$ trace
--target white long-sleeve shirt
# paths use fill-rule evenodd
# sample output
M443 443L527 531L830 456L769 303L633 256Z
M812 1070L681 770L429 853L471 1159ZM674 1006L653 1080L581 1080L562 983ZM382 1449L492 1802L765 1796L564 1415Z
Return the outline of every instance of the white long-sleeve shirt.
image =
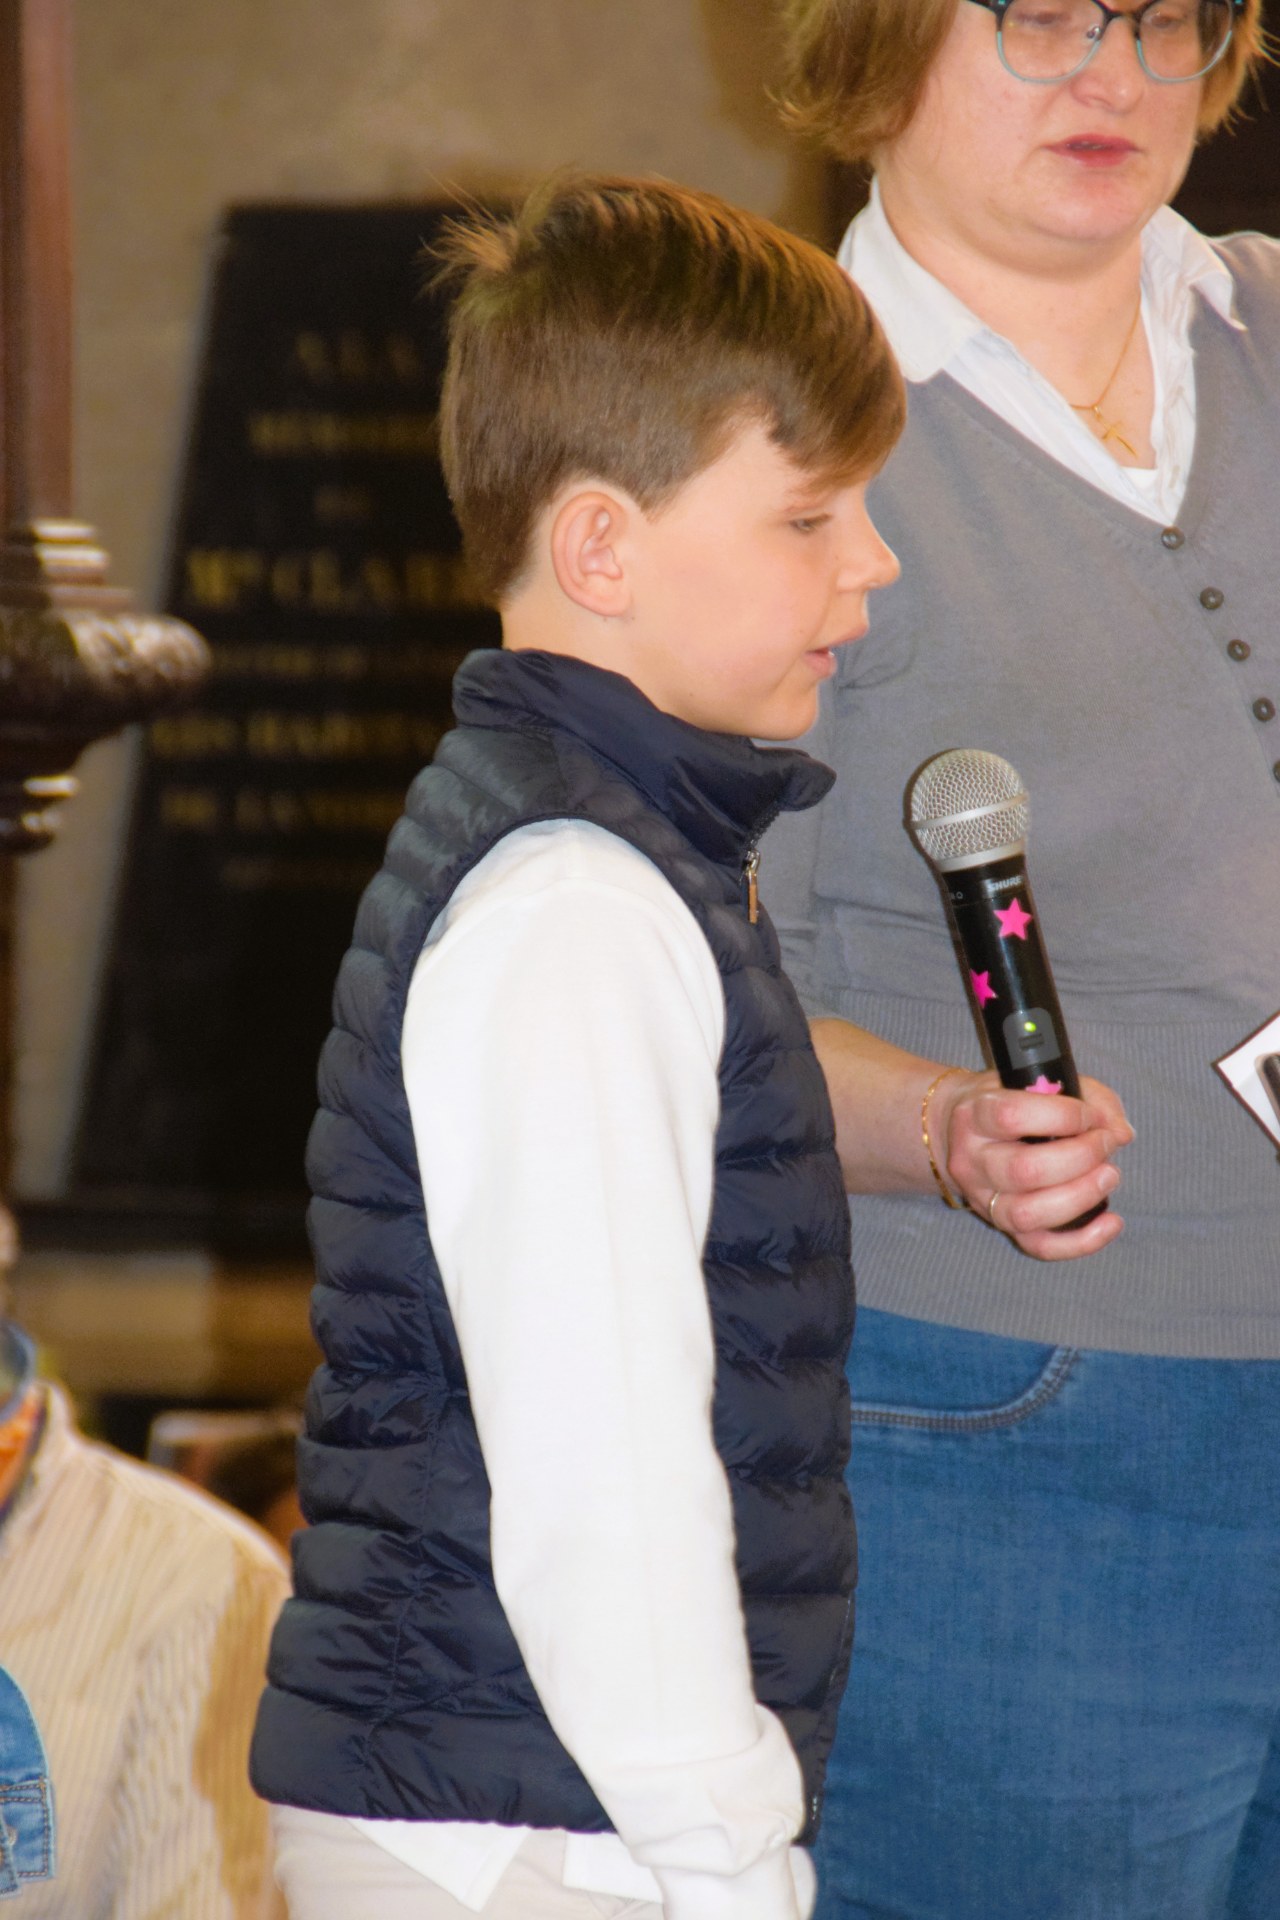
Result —
M613 1820L617 1834L567 1836L565 1884L626 1898L663 1901L669 1920L798 1920L812 1901L808 1857L788 1845L804 1822L801 1770L780 1722L755 1701L736 1573L730 1493L710 1428L715 1354L701 1259L711 1206L725 999L714 958L689 909L644 855L593 825L557 821L519 829L475 867L434 926L409 988L401 1055L434 1250L456 1326L492 1494L492 1553L496 1587L547 1715ZM357 1821L361 1830L479 1912L525 1833L523 1829L457 1823Z
M1174 521L1184 493L1194 448L1196 416L1194 361L1189 338L1195 295L1204 299L1233 324L1234 285L1230 271L1202 235L1170 208L1159 209L1142 232L1141 307L1156 379L1151 438L1157 459L1150 469L1121 467L1052 384L1005 338L981 321L954 293L909 254L893 231L874 182L871 199L846 232L838 258L873 306L908 382L921 383L944 371L1041 450L1124 505L1163 526Z

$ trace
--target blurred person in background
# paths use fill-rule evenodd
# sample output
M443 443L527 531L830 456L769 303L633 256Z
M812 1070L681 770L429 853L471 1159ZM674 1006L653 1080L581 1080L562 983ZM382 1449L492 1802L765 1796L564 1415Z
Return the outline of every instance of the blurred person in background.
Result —
M300 1509L297 1485L297 1440L301 1425L300 1410L284 1405L252 1410L228 1410L212 1408L174 1409L159 1413L152 1422L147 1443L147 1460L177 1473L253 1520L287 1551L294 1533L306 1524Z
M265 1810L247 1785L247 1749L271 1627L289 1586L285 1564L268 1539L218 1502L78 1434L63 1392L37 1377L34 1348L17 1326L0 1320L0 1767L0 1815L10 1830L0 1851L0 1897L13 1897L16 1920L280 1920L285 1908L273 1886Z

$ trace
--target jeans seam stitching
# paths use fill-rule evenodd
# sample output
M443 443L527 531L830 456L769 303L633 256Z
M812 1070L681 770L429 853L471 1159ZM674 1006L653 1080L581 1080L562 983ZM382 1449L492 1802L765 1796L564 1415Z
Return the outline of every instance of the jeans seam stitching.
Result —
M985 1432L1016 1425L1039 1410L1060 1391L1079 1357L1079 1349L1059 1347L1034 1386L1016 1400L1001 1407L949 1412L911 1411L873 1403L854 1404L851 1415L852 1424L870 1424L960 1432Z

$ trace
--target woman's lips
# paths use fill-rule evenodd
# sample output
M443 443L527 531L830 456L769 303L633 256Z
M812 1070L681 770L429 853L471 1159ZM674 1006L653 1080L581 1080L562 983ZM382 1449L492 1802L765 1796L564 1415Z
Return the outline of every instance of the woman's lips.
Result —
M1085 166L1106 167L1118 165L1139 151L1132 142L1105 136L1081 135L1053 144L1051 151L1077 164Z

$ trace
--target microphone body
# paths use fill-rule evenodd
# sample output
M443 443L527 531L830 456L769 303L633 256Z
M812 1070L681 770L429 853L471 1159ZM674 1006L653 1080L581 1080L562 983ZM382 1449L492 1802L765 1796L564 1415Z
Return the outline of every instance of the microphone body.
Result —
M988 1054L1005 1087L1063 1092L1079 1098L1080 1087L1023 857L1015 854L939 875L957 945L964 958L970 1002L985 1038Z

